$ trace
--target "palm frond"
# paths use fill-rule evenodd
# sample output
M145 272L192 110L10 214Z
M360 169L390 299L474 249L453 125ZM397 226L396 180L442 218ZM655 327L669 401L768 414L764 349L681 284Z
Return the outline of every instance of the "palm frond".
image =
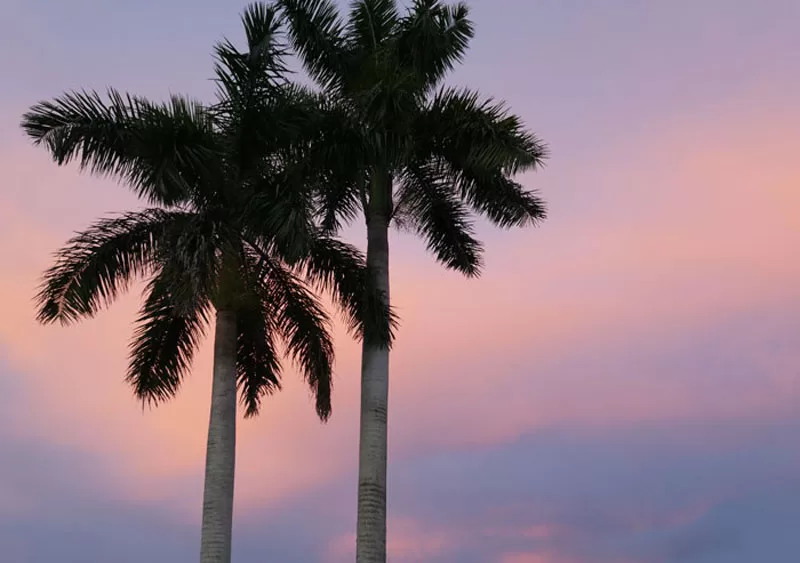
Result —
M190 217L188 213L150 209L103 219L69 240L67 244L56 253L56 263L44 273L42 285L36 298L39 306L38 321L48 323L58 320L65 324L75 321L81 317L91 317L114 300L120 292L126 290L131 279L145 274L151 270L157 257L169 240L170 234L185 227Z
M214 48L215 72L220 90L221 101L246 105L255 101L258 96L273 92L284 80L284 76L288 69L285 62L287 52L280 26L280 18L273 8L263 3L253 3L246 8L241 16L247 42L247 51L241 53L232 42L226 39L218 43Z
M491 99L481 100L478 93L465 89L446 89L437 93L425 109L419 114L416 126L416 137L421 147L439 155L458 168L469 165L481 167L488 170L511 174L541 166L547 156L547 146L533 134L526 130L524 123L518 116L511 114L505 104L495 102Z
M304 115L298 108L296 89L287 87L286 75L288 68L285 61L287 49L279 15L275 9L260 2L247 7L241 17L247 41L247 49L241 52L230 40L224 40L215 46L215 70L218 87L218 101L213 108L214 114L220 125L225 151L226 161L229 166L228 179L238 182L263 175L262 165L269 161L274 151L286 145L294 134L297 119Z
M518 116L509 113L504 104L480 99L477 93L467 90L449 90L440 91L419 115L415 126L418 154L427 154L439 169L447 170L450 180L459 187L461 196L475 211L484 215L495 224L504 228L537 223L546 217L546 208L542 199L510 178L513 174L542 165L547 157L547 148L535 135L527 131L523 122Z
M270 184L271 188L263 187L251 198L241 213L239 222L242 227L242 234L245 240L270 254L291 263L301 259L310 239L313 235L313 194L305 192L303 185L288 183L288 179L276 183L274 178L264 178L264 184Z
M470 277L479 276L482 265L482 244L474 238L474 228L467 209L456 193L448 178L435 168L422 165L407 168L401 180L401 189L398 199L398 207L403 208L414 229L426 239L428 249L447 267L461 272Z
M367 56L376 57L383 48L383 44L394 32L399 20L399 16L395 0L356 0L351 3L351 7L345 34L354 47L365 52Z
M260 409L262 398L280 389L281 364L274 336L275 329L271 320L269 310L254 298L254 306L237 310L237 329L238 333L237 350L237 364L238 386L246 417L256 416Z
M536 191L527 189L519 183L510 179L507 175L497 172L490 172L469 164L460 170L453 170L451 176L454 182L459 188L460 197L472 207L474 211L483 215L499 228L521 227L538 224L546 218L547 214L546 204Z
M358 338L363 338L368 334L371 343L381 346L390 347L394 337L394 330L398 323L398 317L387 305L385 296L373 283L373 278L367 265L364 255L351 245L324 235L318 235L313 238L304 258L300 263L300 270L305 278L310 280L321 289L329 293L344 314L349 331Z
M349 121L350 117L345 110L334 103L327 103L318 95L297 85L288 85L283 88L286 99L286 107L280 109L279 121L284 123L293 122L297 127L282 140L272 139L266 144L274 150L272 157L263 162L258 175L244 185L241 223L249 240L257 241L261 247L273 246L282 259L293 263L307 245L316 221L322 217L329 231L339 227L342 221L353 219L359 208L360 196L355 178L359 169L352 164L361 161L359 150L360 137ZM270 126L265 123L262 130Z
M287 69L282 58L288 54L281 32L281 19L277 9L273 6L263 2L255 2L246 7L241 18L247 41L249 58L260 62L267 71L281 73Z
M190 303L199 296L205 296L212 301L218 297L219 279L222 267L221 249L232 240L236 240L236 235L231 233L228 225L216 219L215 212L191 215L183 228L172 235L169 246L160 256L160 266L164 275L170 275L175 282L170 289L176 309L181 312L182 303Z
M281 335L289 355L300 369L315 399L317 413L322 420L327 420L331 412L332 370L334 358L334 350L330 332L330 320L318 300L305 284L293 274L272 260L260 260L264 273L261 286L264 303L269 306L269 312L277 330Z
M297 53L310 75L325 88L340 86L346 72L346 54L344 48L344 27L340 21L336 5L330 0L275 0L277 4L286 18L288 25L290 38Z
M202 105L175 95L166 104L156 104L109 88L107 102L98 93L84 91L67 93L51 101L43 101L33 106L22 118L22 127L35 144L44 144L59 166L77 160L80 168L96 175L113 177L131 186L139 195L152 203L172 205L188 201L203 183L202 178L217 173L218 152L213 131L213 123Z
M324 233L331 234L338 232L343 226L352 222L359 214L362 209L361 190L356 183L331 183L326 189L320 190L317 206L317 216Z
M369 144L365 138L360 121L346 102L333 96L325 96L315 100L316 118L308 123L308 130L303 134L307 141L291 166L299 166L306 181L316 194L316 215L325 231L332 234L356 218L362 207L362 201L366 196L366 179L364 169L371 156L368 149Z
M208 324L209 304L208 295L191 295L188 299L185 293L177 294L173 289L186 283L187 276L172 269L164 269L146 287L147 296L136 322L134 334L130 347L130 358L126 381L132 386L135 396L146 404L156 405L173 397L177 392L184 377L189 370L193 356Z
M453 5L444 5L438 0L414 0L407 15L398 23L400 30L397 41L397 54L401 65L411 70L416 77L419 91L424 94L439 83L446 73L462 60L474 32L473 24L469 18L469 10L466 4L460 2Z

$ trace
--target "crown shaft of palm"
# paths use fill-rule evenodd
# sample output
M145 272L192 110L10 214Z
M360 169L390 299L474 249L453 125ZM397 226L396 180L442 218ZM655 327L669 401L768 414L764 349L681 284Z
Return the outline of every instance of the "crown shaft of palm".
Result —
M324 215L333 227L354 218L353 209L361 206L367 223L367 261L388 307L389 299L389 255L388 230L391 224L416 232L439 262L468 276L479 276L482 264L482 244L475 238L474 219L479 214L501 228L534 224L545 217L544 202L513 180L512 174L539 166L545 156L545 147L503 104L480 98L475 92L440 88L445 74L464 57L473 29L465 3L448 4L437 0L415 0L404 14L395 0L355 0L342 20L332 0L277 0L288 24L290 38L307 71L334 104L341 103L340 119L321 132L322 139L335 139L342 167L353 172L352 189L323 196ZM384 563L386 559L386 496L389 365L389 351L366 336L363 344L356 563Z

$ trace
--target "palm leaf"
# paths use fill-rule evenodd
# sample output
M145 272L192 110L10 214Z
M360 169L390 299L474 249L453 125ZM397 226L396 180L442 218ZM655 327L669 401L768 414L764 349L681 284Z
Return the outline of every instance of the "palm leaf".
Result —
M330 327L330 320L318 300L305 284L289 271L272 261L262 259L261 264L264 272L260 289L263 303L269 306L268 311L284 341L288 354L299 367L315 399L317 412L321 419L327 420L331 412L332 371L334 355L334 350L329 331Z
M538 224L547 217L546 203L535 191L527 189L519 183L512 180L502 173L486 171L476 166L468 166L462 169L452 171L451 176L455 184L459 186L460 197L476 211L486 217L495 225L502 228L519 227Z
M547 156L547 147L535 135L527 131L520 117L510 114L504 103L496 103L491 99L481 100L476 92L465 89L447 89L438 92L418 117L415 129L420 148L441 156L457 167L465 166L469 163L491 170L511 174L541 166Z
M450 89L439 92L418 116L414 127L417 154L448 175L451 182L459 187L461 198L499 227L533 225L546 217L545 203L533 192L527 190L509 178L512 174L541 166L547 156L547 148L536 136L527 131L521 118L509 113L504 104L480 99L476 92Z
M259 412L262 398L280 389L281 364L274 337L274 331L268 310L260 304L256 307L244 308L237 311L237 363L238 385L246 417L256 416Z
M300 259L305 251L313 234L313 213L311 193L307 193L299 186L282 182L273 178L265 178L262 185L254 196L250 198L239 217L243 238L249 243L282 260L293 263Z
M386 298L373 283L374 278L371 274L362 253L353 246L328 236L318 235L313 238L304 258L300 263L301 271L305 278L310 280L323 290L329 293L344 314L349 331L360 339L369 334L375 344L387 347L391 346L398 320L394 312L389 309Z
M375 57L383 48L383 44L394 32L398 23L399 19L395 0L357 0L351 3L351 8L345 33L351 44L350 49L361 49L370 56Z
M335 96L317 96L313 103L317 109L316 118L308 123L308 129L303 134L305 142L293 166L299 166L306 181L316 194L316 213L324 230L332 234L356 217L366 196L366 177L364 169L371 156L367 149L368 143L359 120L345 102Z
M466 4L444 5L439 0L414 0L407 15L398 23L399 30L396 47L399 64L404 68L410 69L416 79L418 91L423 94L436 86L441 80L465 55L469 42L474 34L473 24L469 18L469 10Z
M126 290L131 279L149 272L158 256L168 241L170 234L185 227L188 222L189 214L149 209L100 220L88 229L72 238L56 255L56 263L44 273L42 286L37 296L39 321L47 323L58 320L66 324L85 316L90 317L113 301L121 291Z
M467 209L457 195L445 176L438 169L428 166L414 166L408 168L402 178L398 204L403 210L415 230L426 240L428 249L447 267L461 272L470 277L479 276L482 265L482 244L474 238L474 228Z
M186 276L177 274L173 269L163 270L146 287L146 300L136 321L133 339L130 348L130 360L126 380L133 388L135 396L146 403L156 405L173 397L177 392L183 379L190 367L192 358L208 322L209 304L207 296L192 295L188 300L185 295L177 295L172 289L186 283Z
M35 105L23 116L22 127L36 144L44 144L60 166L76 159L80 167L100 176L112 176L128 184L141 196L153 203L171 205L189 200L203 182L203 178L219 172L215 165L218 153L211 120L200 104L177 96L172 97L168 103L156 104L109 88L107 101L103 100L97 92L70 92L52 101L44 101Z
M227 39L218 43L214 48L215 71L220 97L224 101L246 105L257 100L257 96L272 92L283 82L287 68L284 60L287 52L281 33L279 17L274 9L262 3L254 3L247 7L241 17L247 41L247 51L241 52Z
M339 87L347 73L346 56L344 45L344 27L339 20L336 5L330 0L276 0L276 4L281 10L288 22L289 34L297 53L310 75L326 87Z

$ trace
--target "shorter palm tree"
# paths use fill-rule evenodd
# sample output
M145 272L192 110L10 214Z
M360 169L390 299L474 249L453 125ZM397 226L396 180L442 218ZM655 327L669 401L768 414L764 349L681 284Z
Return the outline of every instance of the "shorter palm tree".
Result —
M70 323L99 312L137 279L147 280L143 306L136 322L127 377L138 399L154 405L174 397L189 369L193 355L215 310L213 383L206 461L200 562L230 562L238 389L246 417L257 414L263 397L280 388L282 351L298 365L316 400L316 412L324 420L331 414L331 376L334 351L329 331L329 318L313 290L328 290L357 334L376 331L391 339L389 317L378 292L369 290L371 279L363 257L356 249L329 236L315 226L313 184L323 178L304 165L302 133L315 115L311 97L282 80L283 55L275 12L259 4L246 9L243 18L249 50L243 53L226 41L216 48L219 102L210 108L175 95L166 103L156 103L110 90L107 101L94 92L71 93L34 106L23 118L23 127L36 143L44 145L61 166L75 159L84 170L121 179L151 204L149 208L102 219L70 240L47 271L38 297L40 321Z

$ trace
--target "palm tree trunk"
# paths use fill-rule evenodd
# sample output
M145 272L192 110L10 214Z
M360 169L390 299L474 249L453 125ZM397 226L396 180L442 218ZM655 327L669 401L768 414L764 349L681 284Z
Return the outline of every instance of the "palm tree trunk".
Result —
M216 319L212 395L206 459L200 558L201 563L230 563L231 559L235 457L237 391L236 386L236 366L237 334L235 313L227 310L218 310Z
M360 425L358 511L356 563L386 563L386 506L387 454L388 445L387 422L389 370L389 350L365 333L362 356L361 404ZM389 299L389 279L388 216L374 213L368 219L367 263L372 270L378 289L382 291L388 305Z

